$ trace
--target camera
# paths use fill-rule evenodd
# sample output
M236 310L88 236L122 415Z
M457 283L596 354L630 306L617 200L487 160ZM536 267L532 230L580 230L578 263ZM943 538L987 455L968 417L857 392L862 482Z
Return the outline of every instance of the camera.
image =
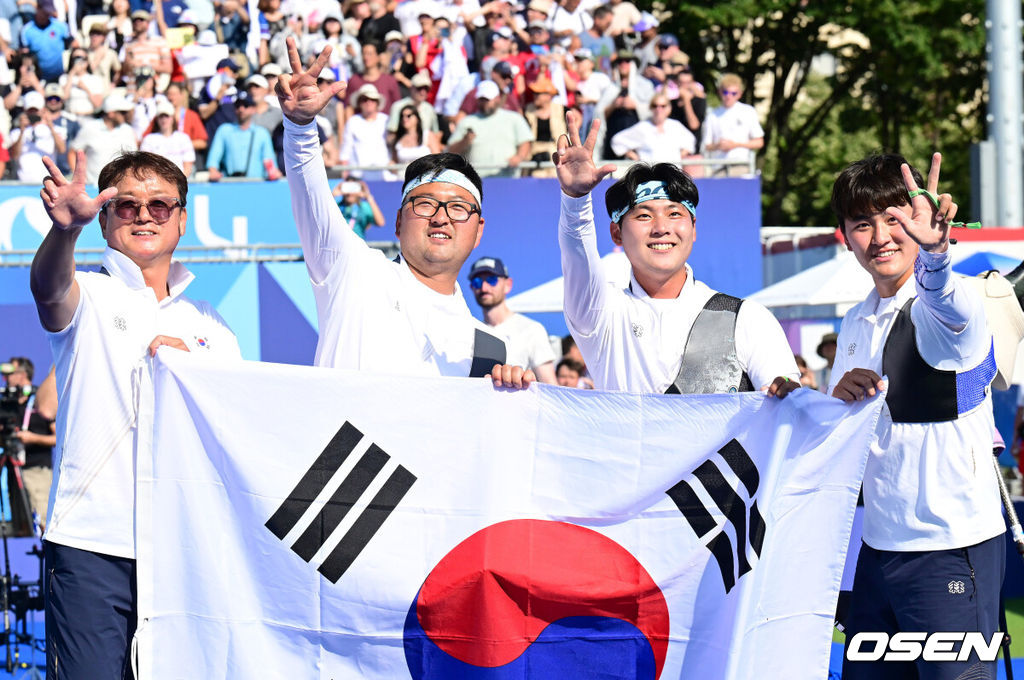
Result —
M24 394L23 388L11 385L0 388L0 446L10 455L23 459L24 455L24 445L16 435L20 423L21 405L20 401Z

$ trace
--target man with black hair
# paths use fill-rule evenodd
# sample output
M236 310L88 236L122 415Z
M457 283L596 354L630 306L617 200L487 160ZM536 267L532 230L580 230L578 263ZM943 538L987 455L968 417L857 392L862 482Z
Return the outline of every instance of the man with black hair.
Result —
M112 679L126 676L128 653L136 626L135 557L135 450L138 378L145 357L164 345L217 358L240 359L237 339L210 304L185 298L184 291L194 278L172 255L186 226L187 178L171 160L149 152L126 152L106 165L99 174L99 195L93 199L87 194L84 154L79 152L74 176L69 182L50 159L43 159L49 174L39 195L53 224L33 258L30 281L41 323L48 332L56 367L57 390L62 400L58 410L52 498L45 536L47 677ZM98 217L101 231L107 243L100 272L75 272L74 246L83 228Z
M472 166L461 156L445 153L428 155L408 165L394 228L401 244L401 255L392 262L370 247L346 225L334 201L321 157L314 119L323 106L346 87L340 82L320 91L315 79L328 60L331 48L326 46L308 70L303 68L292 38L286 40L293 74L280 76L277 92L285 119L285 158L293 211L317 305L320 331L315 365L419 376L483 376L491 373L496 385L526 386L535 379L532 372L505 365L505 345L472 316L457 284L458 272L483 235L482 182Z
M989 385L997 371L982 298L952 272L948 232L957 209L948 193L936 197L941 157L934 154L925 191L918 189L924 180L900 155L869 156L846 167L834 183L831 204L847 246L874 281L874 290L843 318L828 392L848 403L873 396L885 386L880 376L888 376L888 389L865 471L863 544L858 557L849 612L844 622L848 642L859 632L886 633L981 632L987 643L999 628L998 614L1005 559L1004 525L992 452L993 415ZM982 664L973 651L968 660L940 662L844 662L843 678L995 678L995 663ZM951 643L954 656L960 644Z
M608 287L598 257L595 224L590 192L615 166L594 167L593 157L599 122L593 126L584 144L579 141L579 113L569 112L569 140L560 139L554 158L562 191L558 233L565 284L565 317L597 389L652 393L716 393L766 389L769 395L783 396L800 385L793 354L777 321L763 306L716 292L696 280L687 261L696 239L697 188L689 176L671 163L633 165L605 194L612 240L624 250L633 271L627 288L617 291Z

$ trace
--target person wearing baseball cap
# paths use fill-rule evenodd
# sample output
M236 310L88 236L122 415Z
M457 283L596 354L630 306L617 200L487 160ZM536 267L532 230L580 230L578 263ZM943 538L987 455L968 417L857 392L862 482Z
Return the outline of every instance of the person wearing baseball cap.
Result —
M267 129L255 124L256 103L247 91L240 91L234 101L234 108L238 123L226 122L218 127L211 141L207 161L207 165L210 181L218 181L224 176L257 179L278 180L282 174L277 170L271 135Z
M94 185L98 182L101 168L125 151L133 151L137 149L137 142L135 132L129 123L134 109L134 104L123 95L115 92L110 94L103 100L101 118L88 120L82 124L79 134L70 142L70 150L74 152L83 151L86 163L86 183ZM69 160L73 171L80 154L70 153Z
M390 133L396 133L399 127L401 111L407 106L412 106L416 108L423 128L430 133L440 133L440 127L436 110L427 98L432 86L432 81L426 73L419 72L411 78L410 96L399 100L391 107L386 129Z
M56 14L52 0L42 0L35 8L33 21L25 23L21 32L21 48L33 54L37 60L38 74L41 80L56 82L64 72L63 52L67 41L71 39L70 29L66 23L55 18Z
M490 377L497 386L525 387L536 378L532 371L506 365L506 345L470 314L458 284L459 271L483 235L482 181L470 163L462 156L449 153L427 155L408 164L395 224L402 255L390 261L371 248L347 226L333 200L314 121L320 110L346 87L340 82L322 90L315 83L330 54L327 47L308 69L303 68L293 37L286 39L293 75L282 77L277 90L285 120L285 155L294 217L317 304L320 332L315 365L414 376Z
M471 290L482 310L484 322L490 327L493 333L504 340L508 351L507 362L534 370L539 381L551 384L556 384L554 352L546 330L541 324L511 310L506 303L506 297L511 292L513 283L505 264L499 257L481 257L471 265L468 278Z
M528 158L533 135L524 117L501 108L501 94L497 84L490 80L484 80L477 87L478 112L461 118L449 140L448 150L454 153L464 154L476 166L489 166L481 171L481 176L518 176L518 165Z

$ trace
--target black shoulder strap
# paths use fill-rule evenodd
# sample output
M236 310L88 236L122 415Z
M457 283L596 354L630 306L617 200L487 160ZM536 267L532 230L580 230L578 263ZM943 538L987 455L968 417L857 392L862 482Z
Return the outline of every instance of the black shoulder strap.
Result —
M916 342L916 333L912 319L911 311L915 298L911 298L900 310L890 329L883 351L882 362L882 374L890 378L886 399L892 421L896 423L921 423L950 421L958 418L957 385L956 371L940 370L929 365L920 354Z
M506 345L502 340L479 329L475 329L473 358L469 377L484 377L489 375L495 364L505 364L507 355Z
M751 382L737 358L735 344L736 319L743 300L723 293L716 293L710 298L696 318L688 336L680 368L676 378L666 391L667 394L704 394L754 391Z

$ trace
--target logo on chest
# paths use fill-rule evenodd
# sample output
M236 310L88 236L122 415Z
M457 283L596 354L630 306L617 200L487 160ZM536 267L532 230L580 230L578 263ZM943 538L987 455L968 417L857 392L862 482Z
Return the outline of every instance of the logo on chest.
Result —
M113 320L113 325L115 329L120 332L127 332L127 324L125 318L121 316L115 316Z
M208 349L210 348L210 344L208 338L205 337L193 336L196 344L199 348Z
M856 343L850 343L848 347L847 352L848 356L850 357L854 356L854 355L856 351Z
M635 337L639 339L639 338L643 337L645 331L642 325L635 322L631 324L631 329Z

